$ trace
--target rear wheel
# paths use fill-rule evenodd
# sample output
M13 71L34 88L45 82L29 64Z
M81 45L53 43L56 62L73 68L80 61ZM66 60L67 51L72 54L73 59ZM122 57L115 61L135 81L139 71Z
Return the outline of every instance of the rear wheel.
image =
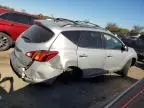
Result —
M126 77L128 74L128 72L130 68L132 63L132 59L128 60L128 61L121 71L120 71L116 73L122 76L122 77Z
M0 51L4 51L9 49L10 48L12 44L12 40L7 34L0 32Z

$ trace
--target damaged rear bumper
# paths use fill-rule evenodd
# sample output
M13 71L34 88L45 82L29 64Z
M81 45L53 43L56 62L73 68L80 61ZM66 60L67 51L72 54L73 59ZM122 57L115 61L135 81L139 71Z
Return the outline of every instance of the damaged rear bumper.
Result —
M12 69L18 77L29 83L38 83L47 81L52 79L60 75L63 71L62 69L57 69L53 68L49 65L46 63L39 62L35 62L27 69L26 70L24 65L22 68L22 65L17 58L13 52L10 59L10 64Z

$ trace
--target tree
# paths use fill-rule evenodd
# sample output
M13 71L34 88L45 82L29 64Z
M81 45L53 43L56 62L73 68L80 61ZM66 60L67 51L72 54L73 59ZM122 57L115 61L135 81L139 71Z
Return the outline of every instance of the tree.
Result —
M49 17L50 16L46 16L40 13L41 14L36 15L36 17L38 17L40 19L48 19Z
M141 32L144 28L144 27L138 25L134 25L136 26L133 26L133 28L130 32L131 37L132 36L140 34Z
M144 32L141 32L141 35L144 35Z
M119 33L117 34L121 35L126 36L129 34L129 29L123 28L119 28Z
M133 30L137 32L138 33L140 33L144 28L144 27L138 25L134 25L136 26L133 26Z
M108 23L105 28L110 31L114 33L118 33L119 32L119 28L116 23Z
M0 8L10 10L16 10L13 8L11 8L7 6L4 6L0 5Z
M139 34L137 31L133 30L132 30L129 32L130 36L135 36Z

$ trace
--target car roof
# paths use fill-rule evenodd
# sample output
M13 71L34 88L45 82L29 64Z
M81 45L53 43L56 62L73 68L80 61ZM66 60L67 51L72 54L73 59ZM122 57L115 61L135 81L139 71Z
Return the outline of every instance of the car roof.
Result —
M87 26L76 25L70 24L69 26L69 24L65 26L60 26L63 24L58 23L53 20L36 20L36 22L38 22L42 24L44 26L50 29L55 32L56 31L62 32L63 31L97 31L107 33L113 35L111 32L103 28L99 27Z

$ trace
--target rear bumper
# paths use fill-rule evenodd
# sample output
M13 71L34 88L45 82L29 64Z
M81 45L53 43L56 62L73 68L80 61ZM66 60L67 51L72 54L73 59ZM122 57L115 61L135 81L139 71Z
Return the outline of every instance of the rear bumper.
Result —
M52 79L60 75L60 74L64 71L60 69L56 69L51 67L44 63L45 64L41 63L35 63L35 62L27 69L24 68L26 67L21 67L21 64L13 52L10 59L10 64L12 69L18 77L22 79L27 82L32 83L38 83L47 81Z

